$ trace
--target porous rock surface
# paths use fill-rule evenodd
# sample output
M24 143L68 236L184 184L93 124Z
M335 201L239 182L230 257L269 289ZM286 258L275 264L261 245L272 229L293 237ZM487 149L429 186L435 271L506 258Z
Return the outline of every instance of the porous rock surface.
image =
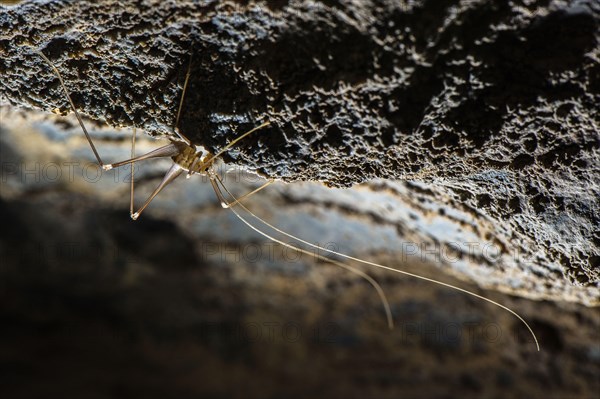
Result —
M377 181L350 189L332 189L316 183L274 184L250 198L245 204L265 220L310 241L392 267L443 281L488 297L517 312L530 324L540 342L540 353L524 325L504 309L436 284L368 267L360 267L379 282L390 303L395 329L389 330L374 287L353 273L278 246L243 225L230 211L222 209L209 183L197 176L176 180L154 200L138 221L129 220L128 170L114 169L101 176L75 118L0 109L0 223L0 368L3 372L2 397L140 397L149 398L224 397L429 398L433 397L490 398L521 397L562 399L567 397L596 398L600 385L600 315L597 308L566 301L542 301L501 294L495 290L510 283L510 270L498 270L474 257L470 266L436 260L435 234L468 234L468 223L459 230L451 227L425 193L416 195L413 183ZM125 157L129 152L130 130L94 130L92 134L102 157ZM136 206L150 194L168 166L169 161L136 163ZM260 182L226 173L226 184L235 192L248 192ZM466 274L481 287L496 279L499 286L487 291L444 274L450 265L461 278ZM411 244L428 242L431 261L413 253ZM137 146L142 152L157 147L155 140L138 135ZM569 291L556 283L555 297L568 297ZM522 284L530 280L524 275L512 277ZM445 211L459 221L460 213Z
M317 185L275 185L251 198L252 209L269 221L303 237L328 242L327 231L362 257L449 282L493 298L524 316L538 336L542 352L538 352L522 324L506 311L445 288L369 269L388 295L397 329L388 332L373 288L353 275L309 259L266 259L254 260L246 250L265 245L219 206L209 185L181 179L162 193L135 224L128 219L128 187L107 177L99 181L35 181L35 168L93 158L74 118L38 122L35 112L0 112L0 159L3 173L0 195L0 366L5 396L189 397L196 396L268 397L281 395L331 397L505 397L596 398L600 379L599 321L597 309L584 306L598 303L598 116L598 9L593 1L432 1L224 3L76 1L25 2L0 10L0 95L14 106L70 112L53 72L31 50L43 50L59 68L78 108L94 119L116 125L143 127L149 134L171 134L190 54L193 69L180 123L181 132L215 152L235 136L268 118L273 126L247 139L224 158L284 180L319 180L331 186L345 186L375 178L412 178L404 181L378 180L352 190L327 189ZM403 257L401 242L426 244L425 250L455 243L490 243L498 252L472 254L468 247L454 248L448 257L462 261L425 265ZM129 154L129 132L92 133L105 159L121 159ZM139 174L137 202L150 192L164 172L151 163L149 172ZM441 267L486 287L544 301L505 296L444 276ZM382 237L390 237L390 247L381 246Z
M599 5L594 1L394 1L272 2L244 5L233 2L105 2L69 1L25 2L2 9L0 16L0 87L4 98L13 105L68 112L68 104L52 71L33 50L42 50L59 68L78 108L84 113L113 125L138 126L153 134L171 134L187 67L191 58L191 74L179 127L195 143L214 151L224 146L231 138L267 119L273 124L224 156L226 161L235 161L268 176L288 180L319 180L331 186L347 186L377 177L422 180L427 186L410 186L416 193L466 213L494 228L478 230L481 237L496 244L506 254L516 247L524 257L513 257L497 267L513 267L535 277L540 284L515 293L544 292L546 285L580 285L582 294L567 299L597 305L600 280L600 121L597 110L600 99Z

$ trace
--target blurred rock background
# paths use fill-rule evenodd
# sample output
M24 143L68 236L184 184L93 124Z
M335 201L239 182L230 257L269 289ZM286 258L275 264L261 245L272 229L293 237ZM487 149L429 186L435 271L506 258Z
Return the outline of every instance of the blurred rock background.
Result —
M287 395L294 397L425 397L453 395L468 397L594 397L600 385L599 315L597 309L560 301L532 301L484 290L443 273L453 268L468 270L468 262L436 247L419 227L400 229L384 221L393 216L406 223L423 218L421 229L437 229L427 211L385 198L385 186L401 188L408 183L380 182L338 191L313 183L275 184L247 200L247 205L265 220L317 244L442 280L490 297L522 314L537 334L543 351L538 352L523 325L508 313L463 294L425 282L359 266L380 281L391 303L396 329L389 331L375 289L355 275L268 242L219 206L210 184L199 177L179 180L167 188L135 223L129 219L129 172L125 169L100 174L75 119L3 108L0 140L2 168L0 260L1 378L5 397L269 397ZM125 159L129 154L131 131L95 128L93 136L104 159ZM170 161L152 161L137 165L136 204L140 203L160 180ZM247 192L262 181L235 170L223 176L234 192ZM138 133L139 153L159 144ZM412 244L424 245L425 254L415 252Z
M598 6L590 1L473 2L469 1L232 3L146 2L125 4L107 0L98 3L65 1L27 2L0 10L1 99L0 128L0 323L0 383L5 397L366 397L596 397L600 387L600 314L598 283L600 137L598 133ZM231 150L219 172L238 196L262 183L254 170L295 183L276 183L248 200L247 205L265 220L319 245L468 288L510 307L531 323L543 349L539 353L523 325L507 312L460 293L421 281L362 267L381 283L391 303L396 329L388 331L380 301L372 287L357 276L268 242L219 206L209 183L203 178L180 179L159 196L136 223L129 219L129 169L100 172L74 117L52 116L47 112L70 113L55 76L34 52L37 47L55 61L79 107L106 162L129 158L131 131L107 126L141 126L149 134L169 134L191 50L195 58L180 128L197 142L214 151L267 115L274 125ZM169 160L137 164L136 204L142 204L169 166ZM138 154L160 145L138 131ZM370 180L351 189L328 188L309 179L339 186Z

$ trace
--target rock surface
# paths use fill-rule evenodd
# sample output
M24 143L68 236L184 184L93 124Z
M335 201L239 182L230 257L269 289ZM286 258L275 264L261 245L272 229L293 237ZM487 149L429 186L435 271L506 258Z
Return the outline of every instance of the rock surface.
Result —
M389 331L374 288L355 275L265 241L219 205L209 183L198 178L177 180L158 197L136 223L128 219L128 170L116 170L100 175L75 119L1 110L0 162L2 166L0 200L0 360L2 397L142 397L146 398L225 397L431 398L450 395L468 398L495 397L595 398L600 386L600 316L597 309L562 301L536 301L499 294L447 276L442 270L455 269L454 274L483 282L506 277L480 265L475 258L468 266L429 247L427 258L412 250L413 243L431 244L421 230L457 232L420 208L398 203L403 185L387 181L347 190L332 190L316 184L274 184L246 201L249 207L266 220L290 232L327 247L454 284L491 298L516 311L528 321L540 340L540 353L520 322L505 311L446 288L387 272L363 268L381 283L391 305L396 329ZM129 151L129 131L94 130L93 135L101 153L124 158ZM155 187L170 162L151 162L137 165L136 205ZM237 192L246 192L261 182L244 175L227 174L226 184ZM145 151L158 144L139 136L137 147ZM371 196L381 196L379 206L357 207ZM384 184L400 193L384 202ZM386 222L383 216L402 221L398 226Z
M234 3L141 2L124 6L119 1L87 2L52 1L43 3L27 2L3 10L0 17L1 93L13 105L68 111L68 104L51 70L33 50L42 50L61 71L80 111L113 125L138 126L151 133L171 134L189 57L193 69L180 123L181 131L200 145L216 151L237 134L267 118L274 126L254 136L224 157L267 175L288 180L318 180L334 186L345 186L374 178L412 178L430 182L428 189L415 191L435 203L442 202L475 218L478 236L496 244L504 258L497 267L521 270L542 280L533 289L537 297L554 297L544 286L572 284L593 289L582 295L566 294L566 299L597 305L600 280L600 125L597 111L600 95L599 5L594 1L533 1L525 3L456 1L327 3L309 2L273 3L245 6ZM532 291L528 285L514 291L522 295Z
M273 126L244 140L224 156L224 160L284 181L315 180L335 188L370 182L353 190L296 184L277 186L254 203L264 201L261 216L304 237L337 244L353 254L389 262L407 254L438 269L416 269L436 276L440 268L486 288L558 304L502 298L527 316L538 315L534 323L556 350L534 371L526 370L531 358L516 344L493 355L496 389L527 381L523 395L555 386L555 394L596 392L598 377L598 311L577 304L598 306L600 299L600 11L597 1L394 1L272 2L244 5L233 2L102 2L72 1L23 2L0 10L0 97L14 107L71 112L56 76L33 50L41 50L57 65L79 111L111 126L140 127L152 135L172 135L186 71L191 57L191 74L179 125L181 132L214 153L233 138L268 118ZM22 248L18 237L35 237L43 243L49 230L60 244L74 241L86 246L85 232L100 229L89 240L103 243L101 255L117 248L148 264L140 269L117 256L97 260L108 267L108 283L87 293L103 276L77 274L77 262L47 259L20 280L18 266L4 266L7 298L42 287L55 294L81 278L86 288L73 293L76 302L100 307L101 299L120 295L129 306L119 318L151 323L152 316L134 317L137 301L147 302L155 289L172 298L178 285L197 275L184 265L200 264L212 271L210 261L197 255L203 239L228 250L261 238L240 233L230 217L199 216L196 211L217 212L212 191L181 183L148 210L149 223L137 228L111 221L115 208L126 219L126 185L114 188L110 178L96 181L28 180L23 156L39 168L76 159L94 160L74 119L42 121L31 111L25 118L37 121L43 137L21 128L20 116L2 109L2 139L17 130L17 138L1 141L3 221L13 212L15 231L3 230L3 265L16 265L23 257L5 249ZM250 309L274 307L267 320L273 319L283 304L250 292L257 288L316 298L337 307L337 275L315 273L318 289L294 288L294 277L253 278L234 262L225 262L225 276L234 276L244 297L235 303L208 295L182 302L193 322L181 315L182 332L209 322L205 312L215 303L237 316L214 315L216 320L242 325ZM455 358L457 374L446 376L476 396L494 396L473 377L478 359L458 371L468 357L450 357L452 342L443 342L430 362L442 361L439 370L409 361L405 374L424 381L447 372L443 363ZM120 160L129 157L129 132L95 132L105 158ZM347 327L357 299L373 294L367 286L356 289L349 312L342 311L343 331L353 331L334 345L353 345L368 338L373 327ZM392 299L402 310L396 316L411 318L411 301L426 289L417 283L414 290L392 278ZM4 312L26 326L82 318L86 311L65 310L61 301L54 319ZM291 315L310 330L324 321L314 317L315 303L302 302ZM308 346L284 346L270 352L282 357L263 369L273 372L289 350L298 366ZM220 270L188 290L220 290L229 283ZM163 169L151 167L141 174L140 196L147 195ZM406 336L382 338L377 332L367 348L406 345ZM172 280L157 270L176 261L186 270ZM244 358L259 363L260 345L244 345ZM447 302L447 294L426 290L423 301ZM110 321L119 305L109 304L97 323ZM22 312L23 303L48 304L34 295L13 306ZM156 344L169 331L152 330L149 339ZM469 316L470 306L464 318L503 320L504 315ZM430 317L437 322L456 320L444 312ZM156 319L169 324L175 305ZM482 348L460 341L469 356ZM310 387L328 392L314 374ZM58 232L55 226L71 218L73 226ZM139 273L157 276L135 286ZM216 380L214 392L224 392L227 382ZM291 268L305 278L308 270L296 264ZM114 278L127 287L109 291ZM337 353L330 356L355 356L360 350ZM516 364L522 365L516 380L510 376ZM406 362L404 355L395 351L395 362ZM178 332L168 348L184 338ZM334 291L318 297L324 286ZM324 360L325 369L340 367ZM223 228L208 236L214 224ZM166 248L176 248L174 261ZM125 334L131 327L111 329ZM274 261L263 267L278 270Z

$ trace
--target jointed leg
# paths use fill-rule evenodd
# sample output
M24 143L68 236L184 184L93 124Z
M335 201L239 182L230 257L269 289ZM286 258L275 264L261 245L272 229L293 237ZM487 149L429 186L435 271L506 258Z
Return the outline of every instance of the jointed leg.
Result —
M267 121L236 138L222 149L220 151L213 155L208 159L203 162L208 163L210 163L228 150L232 147L238 142L246 137L252 133L269 125L270 125L270 121Z
M99 165L104 168L105 166L100 157L86 128L84 124L80 115L77 110L67 89L63 79L59 71L54 65L41 51L36 51L52 68L59 79L61 85L65 93L69 103L85 135L96 158Z
M255 194L265 188L276 181L272 179L268 181L259 187L252 191L236 199L232 202L228 202L224 196L219 186L220 183L224 188L224 184L222 180L216 173L212 172L209 176L211 184L223 208L229 208L236 205L245 199Z
M136 133L136 128L134 128L132 136L131 159L131 171L130 194L130 216L134 221L139 217L141 213L148 205L155 196L169 183L181 173L181 171L174 176L170 177L168 172L163 181L147 201L144 205L138 212L134 212L134 192L135 170L135 160L137 159L135 155ZM168 179L168 181L164 181Z
M270 121L267 121L236 138L221 150L215 154L210 156L206 159L202 161L205 164L210 164L216 159L236 144L241 140L258 130L270 125ZM195 168L196 164L200 160L196 160L193 164L188 173L186 177L189 178L194 173L193 171Z
M179 153L179 150L175 144L170 144L162 147L149 153L136 158L132 156L132 159L126 161L110 164L106 164L102 161L78 111L77 110L67 89L63 79L59 71L54 65L43 53L38 51L37 53L51 66L57 76L70 105L82 129L99 165L105 170L109 170L123 165L150 158L161 157L170 157ZM189 69L188 71L188 77L189 75ZM187 78L186 80L186 86L187 84Z
M171 157L176 155L180 153L180 148L175 143L171 143L164 146L154 150L146 154L123 161L110 164L105 164L103 167L104 170L108 170L122 166L128 164L152 158Z
M134 211L134 184L135 162L131 162L131 169L130 196L130 216L133 217ZM136 132L136 128L134 128L133 131L132 139L131 158L135 160L135 152Z
M180 175L183 171L179 165L173 164L164 177L162 181L140 209L136 212L134 212L134 166L136 161L153 157L161 156L162 152L169 151L169 146L174 145L172 144L162 147L145 155L138 157L135 156L135 149L136 131L134 128L132 139L132 144L131 159L117 164L113 164L108 166L121 166L127 163L131 163L131 179L130 202L130 216L133 220L137 220L143 211L158 194L163 189L170 183ZM156 155L157 151L159 155Z
M178 108L175 125L173 129L174 131L179 137L181 139L189 145L191 145L191 141L187 138L180 132L178 127L179 123L180 116L182 109L186 92L188 85L191 70L192 62L192 55L190 55L189 65L188 66L184 83L184 85L181 97Z
M177 164L173 164L166 174L163 179L159 185L150 196L139 210L131 215L132 220L137 220L140 215L143 211L158 194L163 189L170 183L178 177L184 170Z

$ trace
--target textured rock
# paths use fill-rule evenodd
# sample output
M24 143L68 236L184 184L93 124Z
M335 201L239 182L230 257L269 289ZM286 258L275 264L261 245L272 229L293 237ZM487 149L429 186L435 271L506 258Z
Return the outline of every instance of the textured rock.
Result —
M128 170L113 170L99 176L92 154L74 118L0 109L0 224L0 361L2 397L142 397L146 398L227 397L427 398L448 396L466 398L497 397L595 398L600 387L600 320L597 308L561 301L537 301L504 295L452 278L441 271L451 269L486 286L495 280L500 287L513 270L497 270L476 257L465 263L455 260L454 252L436 260L436 249L425 259L404 244L423 243L430 252L444 236L478 237L467 218L451 226L449 216L459 221L466 216L445 207L446 216L410 183L380 181L344 191L308 183L274 184L249 199L246 204L268 221L312 241L362 257L452 283L487 296L515 310L531 324L541 343L539 353L523 325L503 310L457 292L422 281L364 268L382 284L391 304L396 328L388 331L378 298L371 286L352 274L268 243L221 208L209 184L198 177L177 180L158 197L136 223L128 219ZM130 131L96 130L92 133L102 155L120 158L128 155ZM137 163L137 204L155 187L169 162ZM233 191L246 192L261 182L229 173L225 182ZM581 287L562 287L555 282L553 296L584 295ZM143 152L158 144L140 135L137 146ZM522 273L520 281L540 282Z
M571 284L586 288L581 295L564 294L565 299L597 305L600 280L600 129L597 110L600 97L599 5L593 1L532 1L516 4L503 1L276 2L246 5L231 3L138 2L125 5L118 1L24 3L3 10L0 19L0 66L2 95L13 105L69 111L55 75L32 49L43 50L61 70L79 110L111 125L138 126L153 134L171 134L188 60L193 55L191 79L179 128L196 143L215 151L237 134L268 118L274 125L242 143L224 158L269 176L290 180L318 180L333 186L346 186L374 178L408 178L427 181L426 189L413 185L408 189L435 204L442 203L473 218L478 237L494 243L503 256L494 268L520 270L538 283L515 288L517 294L553 298Z

